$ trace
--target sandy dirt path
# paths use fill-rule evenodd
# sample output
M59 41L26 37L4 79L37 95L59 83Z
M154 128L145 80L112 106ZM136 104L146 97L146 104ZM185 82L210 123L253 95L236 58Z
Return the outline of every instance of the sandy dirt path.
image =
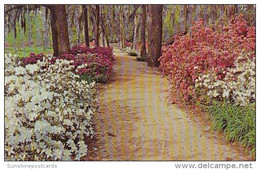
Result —
M162 77L162 75L157 68L148 68L144 62L137 62L134 57L128 56L121 52L115 45L114 52L116 59L114 66L115 76L112 82L102 85L99 93L99 103L100 107L98 112L95 116L96 121L97 141L97 152L94 160L248 160L243 151L238 146L234 146L224 141L222 136L212 131L206 121L199 116L190 114L184 110L179 109L176 105L170 103L168 98L169 92L169 85L167 79Z

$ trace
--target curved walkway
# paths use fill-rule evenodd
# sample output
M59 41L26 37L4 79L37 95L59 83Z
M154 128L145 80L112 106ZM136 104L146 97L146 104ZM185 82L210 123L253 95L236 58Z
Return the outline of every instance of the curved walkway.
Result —
M102 85L99 96L99 103L100 107L96 116L97 144L99 146L94 160L249 160L238 147L232 146L223 140L222 136L212 131L207 123L199 116L189 114L170 103L168 98L169 92L169 85L166 78L163 78L161 74L157 68L148 68L144 62L137 62L134 57L128 56L123 53L115 46L114 53L117 57L114 65L115 77L112 82Z

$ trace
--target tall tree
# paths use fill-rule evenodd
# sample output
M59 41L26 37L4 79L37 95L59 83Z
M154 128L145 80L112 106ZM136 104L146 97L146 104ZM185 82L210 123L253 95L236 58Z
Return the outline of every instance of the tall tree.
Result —
M104 17L104 10L102 5L100 9L100 14L101 26L102 40L102 46L105 47L105 22L104 24L105 20L104 22L105 15Z
M44 27L43 34L44 34L43 38L44 40L44 44L43 42L44 46L44 50L49 47L49 31L48 16L48 9L46 9L46 7L41 8L43 9L43 11L41 15L42 16L42 20Z
M204 21L204 25L207 26L209 22L208 23L209 17L209 5L204 5L204 14L203 19Z
M147 60L149 68L150 67L159 67L159 63L160 64L158 60L161 54L162 35L162 16L163 6L161 5L149 5L148 8L148 56Z
M30 14L30 10L27 9L27 13L28 17L27 15L28 19L28 39L29 47L33 46L32 45L32 22L31 24L32 18ZM46 10L48 10L47 8Z
M72 44L73 34L71 33L73 33L72 29L73 25L73 19L72 17L74 12L73 7L73 5L68 5L67 8L67 14L68 18L67 16L68 30L69 38L70 46L71 48Z
M197 21L200 17L201 7L202 9L201 5L197 5L199 4L195 5L195 20Z
M183 5L184 7L183 6L184 10L184 23L185 27L184 28L184 32L187 33L188 31L188 6L190 5Z
M93 41L91 40L96 39L95 37L96 35L95 36L96 28L96 11L95 7L94 7L90 5L89 6L90 15L91 27L92 27L91 32L92 37L94 37L89 41Z
M186 7L185 9L186 5L181 5L180 18L179 17L180 28L180 32L185 32L186 27L186 23L185 25L186 21Z
M49 7L50 11L50 18L51 24L52 38L53 50L53 54L54 56L58 56L59 55L58 44L58 38L57 40L58 36L56 23L57 19L57 18L55 10L55 7L51 6L53 7Z
M70 50L70 46L68 34L68 29L67 16L66 9L65 5L51 5L50 8L51 16L51 20L52 34L53 44L54 56L63 55L61 54L68 53Z
M134 30L133 38L132 49L136 49L137 40L138 38L138 34L139 30L140 22L138 22L138 15L136 14L134 18L134 27L133 32Z
M104 8L104 10L105 8L104 13L105 11L103 20L105 31L105 37L107 45L107 47L110 47L109 42L109 34L111 29L111 25L109 24L111 20L111 18L109 10L109 6L105 6Z
M85 43L88 48L89 46L89 36L88 21L88 6L85 5L83 9L84 11L84 27L85 39Z
M118 28L116 24L116 20L117 22L116 17L116 7L117 6L113 5L111 7L112 13L111 11L112 14L111 19L111 23L112 31L111 29L113 37L113 42L114 40L118 41L118 37L117 34L118 36L117 32Z
M120 31L120 36L121 48L123 49L125 46L125 30L124 26L125 28L124 20L124 16L123 5L120 5L119 14Z
M96 5L96 25L95 29L96 27L95 34L95 46L99 46L99 32L100 18L100 6L98 5Z
M74 22L75 28L76 26L77 40L78 45L80 42L80 5L76 5L75 8Z
M210 5L210 16L211 14L210 19L210 23L208 23L212 25L213 23L214 25L217 18L217 12L216 5Z
M146 58L146 30L145 32L146 28L146 5L142 5L142 9L141 20L141 44L140 53L140 57Z
M192 16L194 9L194 5L187 5L187 27L186 31L187 33L190 28L192 24L193 16Z

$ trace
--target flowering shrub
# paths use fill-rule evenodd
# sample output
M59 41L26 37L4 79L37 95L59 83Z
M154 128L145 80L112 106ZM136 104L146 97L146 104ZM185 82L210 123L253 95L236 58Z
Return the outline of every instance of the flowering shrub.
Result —
M75 73L79 74L82 79L87 80L90 82L94 80L94 81L99 82L104 82L108 80L108 79L112 74L112 67L114 59L114 54L113 56L112 48L108 48L98 47L90 48L86 46L85 46L76 45L71 48L70 54L64 54L60 56L54 57L49 61L53 64L54 64L56 60L61 60L59 59L73 61L72 64L74 65L74 69ZM39 54L35 55L36 54L32 53L31 52L30 57L23 59L24 64L33 64L37 62L38 60L42 60L43 54Z
M99 56L105 57L113 61L115 60L114 57L112 50L113 50L112 48L98 47L90 48L86 46L74 45L71 50L70 53L70 54L74 54L75 55L80 53L91 54L95 54Z
M72 160L70 159L80 160L83 156L87 155L87 147L86 140L93 136L94 132L92 126L91 120L96 108L95 87L95 83L88 83L85 81L77 81L80 77L72 72L74 70L73 61L58 59L52 65L49 57L43 56L42 61L38 60L36 64L29 64L23 67L17 63L17 58L13 56L5 56L5 158L8 160Z
M123 49L121 49L130 55L131 56L138 56L138 52L136 50L132 49L130 48L132 47L127 47Z
M163 53L159 60L161 63L160 67L164 74L168 76L169 81L173 85L175 92L178 92L184 101L189 101L196 96L195 91L195 83L199 76L213 72L216 74L218 80L223 80L226 75L229 68L235 68L236 64L235 60L240 55L249 53L249 58L255 58L255 27L248 27L247 24L242 15L235 17L228 27L220 27L219 31L215 31L209 28L205 27L201 19L191 27L192 32L183 36L175 36L175 42L171 45L163 47Z
M35 53L30 53L30 56L24 59L23 61L25 65L29 64L33 64L37 63L38 60L42 61L43 57L43 54L41 53L36 55Z
M196 94L202 98L204 98L207 93L208 100L212 102L214 100L221 101L225 101L234 103L237 105L244 106L255 101L255 63L254 59L250 58L251 54L246 54L242 53L235 61L235 68L229 68L222 73L226 75L223 79L219 79L216 72L212 72L207 74L201 75L196 80L195 86L196 90Z

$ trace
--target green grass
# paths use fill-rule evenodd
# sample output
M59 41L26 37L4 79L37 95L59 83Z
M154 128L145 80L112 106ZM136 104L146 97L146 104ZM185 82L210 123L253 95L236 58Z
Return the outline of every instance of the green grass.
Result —
M226 103L227 102L218 103L220 102L216 102L211 105L212 106L207 106L207 109L210 114L211 118L213 121L213 125L214 129L222 131L223 130L228 141L237 141L247 148L250 154L255 157L256 145L256 116L255 103L252 104L244 107L239 107L235 105Z
M21 48L15 52L15 49L12 47L6 47L5 49L5 53L9 53L18 55L20 57L28 57L31 52L32 54L32 52L36 54L41 53L51 53L54 51L51 49L45 49L45 51L43 47L25 47L25 49Z

